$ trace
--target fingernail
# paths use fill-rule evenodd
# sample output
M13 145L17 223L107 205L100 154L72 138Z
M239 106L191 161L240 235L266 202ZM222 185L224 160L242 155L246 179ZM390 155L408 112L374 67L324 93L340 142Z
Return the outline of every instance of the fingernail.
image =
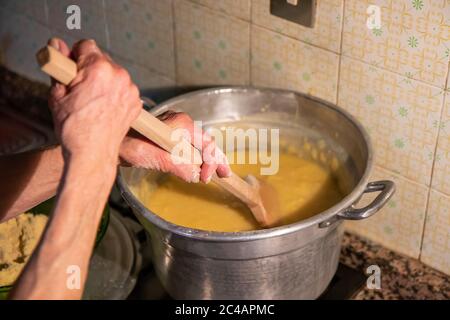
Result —
M204 183L209 184L211 182L212 176L209 176L206 180L206 182Z
M59 42L60 41L58 41L54 38L53 37L50 41L49 45L58 50L60 49Z

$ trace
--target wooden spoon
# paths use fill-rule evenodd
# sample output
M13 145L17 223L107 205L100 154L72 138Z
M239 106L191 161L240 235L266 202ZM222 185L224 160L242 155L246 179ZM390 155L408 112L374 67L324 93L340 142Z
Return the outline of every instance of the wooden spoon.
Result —
M277 223L276 219L278 207L277 199L275 190L266 184L252 176L246 178L247 182L234 173L229 177L221 178L214 174L211 180L244 202L250 209L258 223L264 227L270 227ZM43 71L64 85L68 85L75 77L77 73L77 67L76 63L62 54L57 50L50 46L46 46L37 53L37 60ZM173 129L148 112L142 109L141 113L132 125L132 128L170 153L178 142L171 139ZM191 149L194 159L202 159L199 150L195 149L188 141L184 140L181 142L188 144Z

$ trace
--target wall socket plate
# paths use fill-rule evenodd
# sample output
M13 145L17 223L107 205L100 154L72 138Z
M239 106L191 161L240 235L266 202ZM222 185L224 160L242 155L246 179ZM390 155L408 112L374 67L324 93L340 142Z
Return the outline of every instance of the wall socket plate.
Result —
M271 14L284 19L307 27L312 28L314 27L316 15L317 7L317 0L270 0L270 12Z

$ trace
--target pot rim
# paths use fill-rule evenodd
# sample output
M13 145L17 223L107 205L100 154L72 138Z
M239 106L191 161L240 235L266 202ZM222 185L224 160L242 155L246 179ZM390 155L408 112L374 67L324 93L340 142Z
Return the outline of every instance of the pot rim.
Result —
M338 203L324 211L306 219L294 223L273 228L250 231L232 232L226 232L208 231L180 226L164 220L147 208L136 198L128 187L119 169L117 179L117 184L122 196L132 208L138 212L154 225L161 229L175 234L179 236L197 240L217 242L236 242L257 240L280 236L292 233L315 225L319 228L320 223L330 219L351 206L358 200L365 190L373 164L373 149L370 137L367 132L359 121L349 113L343 109L319 98L291 90L249 86L225 86L198 90L174 97L163 102L151 110L152 113L158 114L170 105L181 100L188 99L194 96L205 94L207 95L234 92L270 92L273 94L293 94L302 96L311 100L322 104L341 114L354 125L361 134L367 147L368 152L366 166L363 174L353 191L346 196ZM333 224L326 228L333 229Z

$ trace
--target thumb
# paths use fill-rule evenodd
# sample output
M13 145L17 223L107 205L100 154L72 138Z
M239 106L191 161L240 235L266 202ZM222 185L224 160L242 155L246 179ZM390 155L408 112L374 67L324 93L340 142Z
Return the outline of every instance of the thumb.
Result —
M120 159L126 164L135 167L161 171L162 172L174 174L185 181L196 183L200 181L200 174L201 168L197 165L183 163L174 160L170 154L146 138L131 133L125 137L121 145L120 152Z

